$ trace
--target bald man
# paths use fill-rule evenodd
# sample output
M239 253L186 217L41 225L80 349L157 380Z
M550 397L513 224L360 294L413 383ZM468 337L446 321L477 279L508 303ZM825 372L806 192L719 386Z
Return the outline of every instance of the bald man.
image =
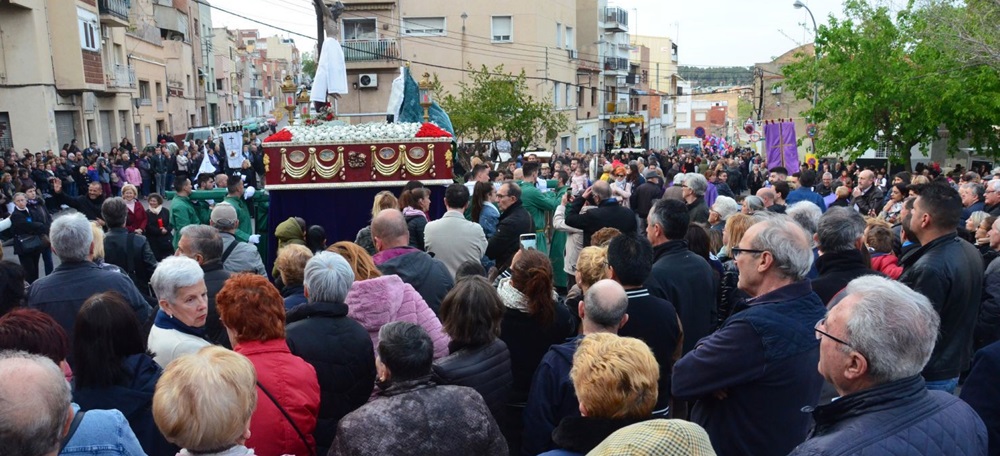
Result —
M567 211L565 221L568 226L582 230L584 235L583 246L589 246L591 237L595 232L607 227L615 228L624 233L638 233L638 219L632 210L619 204L619 201L611 196L610 184L602 180L598 180L580 196L575 199ZM597 207L582 213L582 209L585 204Z
M869 170L865 170L859 173L858 184L853 191L853 197L854 207L864 216L874 216L878 214L883 198L883 191L875 185L875 175L873 171Z
M444 263L435 259L423 251L409 246L409 230L401 211L394 209L387 209L378 213L371 223L371 233L377 252L372 260L384 275L396 274L405 282L413 286L424 299L430 308L437 312L444 297L454 285L454 280Z

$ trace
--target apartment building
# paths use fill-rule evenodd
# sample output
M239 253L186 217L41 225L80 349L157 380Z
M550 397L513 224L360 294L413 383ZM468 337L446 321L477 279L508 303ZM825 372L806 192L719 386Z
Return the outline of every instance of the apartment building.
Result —
M553 105L553 109L564 114L574 123L578 97L577 66L578 55L577 2L572 0L491 2L440 2L415 4L411 2L357 0L344 2L346 8L342 18L340 39L344 48L350 93L339 101L338 108L342 116L352 122L383 121L392 83L398 75L402 60L412 61L411 70L418 79L424 71L436 75L446 91L457 95L460 83L469 81L468 68L494 67L503 64L505 72L518 73L523 69L536 99L548 99ZM559 135L554 144L539 144L544 147L569 148L576 144L577 134L572 127Z
M135 71L129 64L125 50L125 29L129 24L129 0L6 0L0 3L0 99L0 147L28 148L34 151L48 149L58 150L74 138L83 147L92 140L106 150L125 136L132 136L132 93L136 88Z
M239 85L242 78L242 70L239 66L237 31L226 28L213 28L212 33L212 57L214 61L214 69L215 83L214 87L215 97L218 101L218 109L219 123L242 119L242 104L243 98Z

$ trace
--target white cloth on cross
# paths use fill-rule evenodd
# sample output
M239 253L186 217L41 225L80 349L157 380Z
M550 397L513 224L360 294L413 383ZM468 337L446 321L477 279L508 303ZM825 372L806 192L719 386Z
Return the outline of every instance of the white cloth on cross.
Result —
M327 37L323 43L322 49L311 91L310 101L327 103L327 94L347 94L348 90L345 58L343 50L339 41L333 38Z

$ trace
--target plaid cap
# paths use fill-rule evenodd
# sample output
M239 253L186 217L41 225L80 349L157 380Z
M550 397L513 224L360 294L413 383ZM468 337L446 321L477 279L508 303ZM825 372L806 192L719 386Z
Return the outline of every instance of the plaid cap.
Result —
M613 433L600 444L587 454L587 456L701 456L716 456L706 431L698 425L687 421L675 419L654 419L625 427Z

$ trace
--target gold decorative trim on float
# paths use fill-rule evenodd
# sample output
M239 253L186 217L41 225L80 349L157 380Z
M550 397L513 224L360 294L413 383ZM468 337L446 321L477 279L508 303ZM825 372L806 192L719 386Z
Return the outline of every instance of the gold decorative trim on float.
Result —
M407 145L398 145L398 151L390 147L382 147L375 153L376 146L371 146L372 154L372 180L378 179L376 174L388 177L403 169L399 177L406 178L408 172L410 176L423 176L429 172L432 177L436 176L433 157L434 144L427 144L426 148L419 146L414 146L407 150Z
M326 179L330 179L339 174L342 181L347 179L344 170L344 146L339 146L336 152L329 149L325 149L320 152L320 156L329 155L331 158L335 156L336 160L330 165L323 164L319 158L314 158L314 165L315 173L321 177ZM309 152L314 153L315 148L311 148Z
M312 171L315 152L315 148L310 148L308 157L302 150L294 150L289 153L287 148L281 148L282 181L286 181L286 175L294 179L299 180L304 178Z
M347 189L354 188L393 187L401 187L406 185L410 181L400 180L392 181L364 182L352 182L342 183L338 182L320 183L278 184L267 184L267 191L297 190L324 189ZM433 180L425 180L421 181L427 186L440 185L449 185L455 182L451 179L437 179Z

